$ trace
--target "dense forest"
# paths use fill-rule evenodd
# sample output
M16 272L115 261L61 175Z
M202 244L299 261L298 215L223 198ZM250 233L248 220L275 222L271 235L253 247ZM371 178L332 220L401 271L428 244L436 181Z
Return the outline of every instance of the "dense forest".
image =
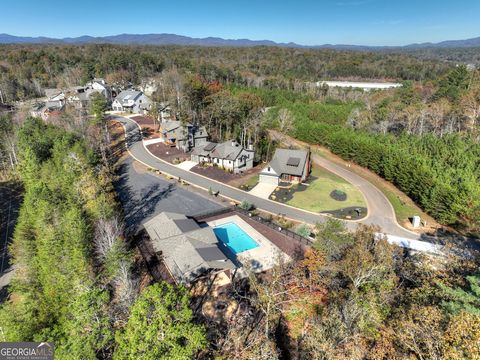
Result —
M157 284L146 288L138 298L139 284L134 272L133 258L125 239L123 225L115 200L109 167L103 163L97 149L91 147L75 133L66 131L60 127L45 124L39 119L29 118L17 129L18 147L18 175L24 187L24 200L10 249L15 269L15 275L9 289L9 300L0 307L0 341L50 341L55 343L55 356L61 359L132 359L131 354L139 355L148 350L138 345L151 331L154 335L161 331L169 333L169 338L147 358L186 358L204 348L206 342L204 328L193 323L186 288ZM152 299L164 298L164 302L151 304ZM149 321L156 322L157 327L152 326Z
M312 82L324 79L367 79L432 80L447 72L449 65L434 61L420 61L409 55L345 51L262 47L248 48L220 48L171 46L153 47L101 45L70 46L54 45L5 45L0 47L0 88L7 102L40 95L44 87L69 87L85 83L95 77L106 77L110 83L130 82L137 85L143 78L152 76L164 69L176 68L199 75L210 81L217 81L242 85L289 89L305 89L305 82Z

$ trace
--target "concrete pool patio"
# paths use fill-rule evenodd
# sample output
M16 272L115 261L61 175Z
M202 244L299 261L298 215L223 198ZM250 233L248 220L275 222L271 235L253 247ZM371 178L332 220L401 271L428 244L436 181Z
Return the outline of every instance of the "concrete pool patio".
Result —
M237 261L241 263L242 267L237 271L237 276L246 276L244 266L251 268L255 272L261 272L271 269L277 262L280 258L285 262L291 261L291 257L285 253L268 239L249 224L238 215L233 215L209 221L206 222L210 227L214 228L218 226L230 223L234 223L238 226L259 245L258 247L235 254L230 255L235 256Z

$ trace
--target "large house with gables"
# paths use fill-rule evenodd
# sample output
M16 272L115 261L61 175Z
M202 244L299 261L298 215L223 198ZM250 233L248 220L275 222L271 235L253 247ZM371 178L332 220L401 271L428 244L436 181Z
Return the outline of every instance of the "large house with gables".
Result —
M202 146L207 143L208 134L205 127L191 124L192 123L182 123L181 121L171 120L161 122L160 127L160 134L165 144L173 146L187 153L195 147Z
M143 92L135 90L130 90L121 91L114 100L112 104L112 109L115 111L120 111L132 113L145 114L150 110L151 106L151 101Z
M210 164L234 173L241 173L253 168L254 152L252 147L247 149L234 140L230 140L222 143L209 142L202 146L195 147L192 152L191 160L198 163Z

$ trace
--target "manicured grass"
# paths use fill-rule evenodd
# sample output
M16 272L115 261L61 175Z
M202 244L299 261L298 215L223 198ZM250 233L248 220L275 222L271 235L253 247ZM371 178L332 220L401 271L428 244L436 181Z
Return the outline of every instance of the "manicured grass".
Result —
M241 189L248 191L250 190L258 184L259 180L259 175L257 174L253 175L248 178L238 186Z
M359 190L342 178L322 168L315 166L312 170L311 176L317 178L311 182L307 189L303 191L298 191L293 194L293 198L287 202L288 205L315 212L330 211L350 207L366 207L365 199ZM347 199L344 201L338 201L330 197L330 193L335 190L341 190L347 194Z
M423 219L427 219L431 225L436 222L431 217L424 212L406 195L399 190L395 188L390 184L387 185L384 180L380 180L378 176L366 170L360 171L353 165L349 170L365 178L381 191L387 198L392 205L398 222L399 224L404 225L409 223L409 216L418 215ZM315 153L330 160L338 163L342 163L334 158L323 148L317 148L319 149L314 149Z

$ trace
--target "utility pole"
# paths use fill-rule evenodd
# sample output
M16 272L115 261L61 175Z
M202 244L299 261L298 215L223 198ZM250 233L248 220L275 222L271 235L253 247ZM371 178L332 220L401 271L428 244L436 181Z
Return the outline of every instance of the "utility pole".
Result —
M6 103L4 101L2 90L0 90L0 97L2 104Z

